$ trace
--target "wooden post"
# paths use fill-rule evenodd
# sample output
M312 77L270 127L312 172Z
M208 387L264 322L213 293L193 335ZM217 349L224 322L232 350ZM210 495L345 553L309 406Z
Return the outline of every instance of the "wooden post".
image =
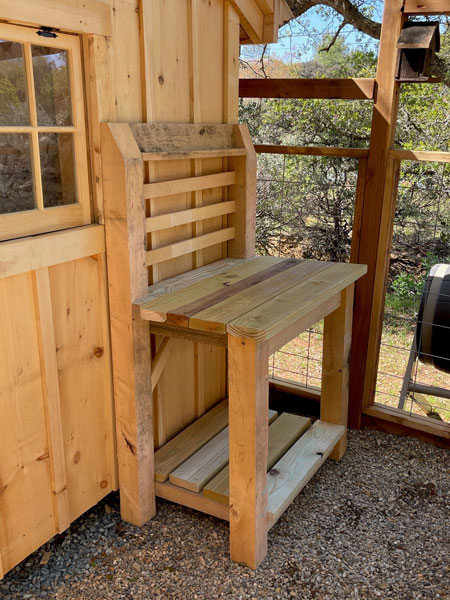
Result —
M229 441L230 455L229 459L230 487L230 552L232 560L256 569L267 555L267 495L268 415L268 358L264 344L256 341L228 335L229 400Z
M383 229L383 224L386 200L392 197L395 188L385 185L388 174L388 150L392 146L395 132L400 84L395 81L395 74L397 50L396 44L405 18L402 11L403 0L393 0L385 3L376 81L377 89L373 112L371 139L368 157L366 182L362 206L360 235L357 263L369 265L367 275L356 283L355 294L355 307L350 379L349 426L354 427L361 427L362 406L372 403L379 348L371 331L375 325L378 329L382 315L383 301L373 301L383 294L386 269L386 260L379 262L379 255L386 255L388 240ZM364 390L366 394L363 400Z
M105 224L107 251L115 405L119 477L122 519L140 527L155 514L154 468L153 463L154 444L153 439L150 336L148 323L140 319L139 310L132 304L147 293L148 283L145 255L145 215L143 195L143 165L142 156L127 123L102 124L102 150L103 184L105 203Z
M322 366L322 377L320 419L332 423L347 426L349 371L349 364L351 343L354 284L344 289L341 293L341 306L324 319L323 359ZM346 435L344 435L330 454L331 459L340 460L346 451Z

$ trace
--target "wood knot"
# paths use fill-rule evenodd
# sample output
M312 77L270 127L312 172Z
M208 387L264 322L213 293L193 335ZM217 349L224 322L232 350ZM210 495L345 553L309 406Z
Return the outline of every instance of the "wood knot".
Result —
M100 483L100 487L103 489L107 487L108 484L106 480L102 480Z
M79 451L77 451L74 456L74 464L78 464L80 460L81 455Z
M163 75L159 75L158 80L159 84L162 84L160 85L164 84L164 79Z
M102 357L103 353L103 348L101 347L96 347L93 352L94 356L97 358L98 358Z
M269 471L269 475L274 476L280 475L278 474L280 473L278 469L274 468L273 468Z

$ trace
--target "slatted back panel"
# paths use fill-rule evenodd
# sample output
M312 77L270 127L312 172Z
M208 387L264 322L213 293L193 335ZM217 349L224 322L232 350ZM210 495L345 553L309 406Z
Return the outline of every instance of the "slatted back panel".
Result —
M157 355L163 340L160 336L152 336L151 348L144 348L148 335L131 316L131 303L146 296L148 285L217 261L225 257L244 258L254 255L256 156L246 127L240 125L143 124L112 123L102 125L102 163L105 209L116 405L116 411L128 411L139 380L148 397L140 405L136 394L136 413L145 413L145 407L153 402L154 434L157 448L226 395L226 356L223 348L176 339L171 347L171 354L151 398L146 377L138 375L139 365Z
M150 268L149 283L155 283L173 275L194 269L228 256L243 258L254 254L255 153L245 127L236 125L160 124L131 124L130 127L143 158L145 178L143 193L146 200L147 264Z

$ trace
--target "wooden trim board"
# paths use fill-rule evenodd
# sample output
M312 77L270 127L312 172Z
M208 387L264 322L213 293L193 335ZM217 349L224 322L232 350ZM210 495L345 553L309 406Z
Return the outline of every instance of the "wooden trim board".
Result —
M0 242L0 278L8 277L86 257L104 253L105 247L104 226L94 224L81 227L15 240Z
M95 0L64 0L64 2L55 2L55 0L16 0L12 2L8 0L0 0L0 19L22 24L33 25L37 27L45 26L77 33L94 34L105 36L112 36L112 23L111 8L109 4Z

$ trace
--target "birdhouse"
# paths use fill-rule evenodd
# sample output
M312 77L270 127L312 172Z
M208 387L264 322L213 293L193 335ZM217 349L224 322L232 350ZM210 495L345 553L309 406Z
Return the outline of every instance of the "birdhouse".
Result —
M397 61L396 80L403 82L422 82L427 80L431 76L433 58L435 54L440 48L439 22L421 22L407 21L404 25L399 37L397 44L398 52Z

